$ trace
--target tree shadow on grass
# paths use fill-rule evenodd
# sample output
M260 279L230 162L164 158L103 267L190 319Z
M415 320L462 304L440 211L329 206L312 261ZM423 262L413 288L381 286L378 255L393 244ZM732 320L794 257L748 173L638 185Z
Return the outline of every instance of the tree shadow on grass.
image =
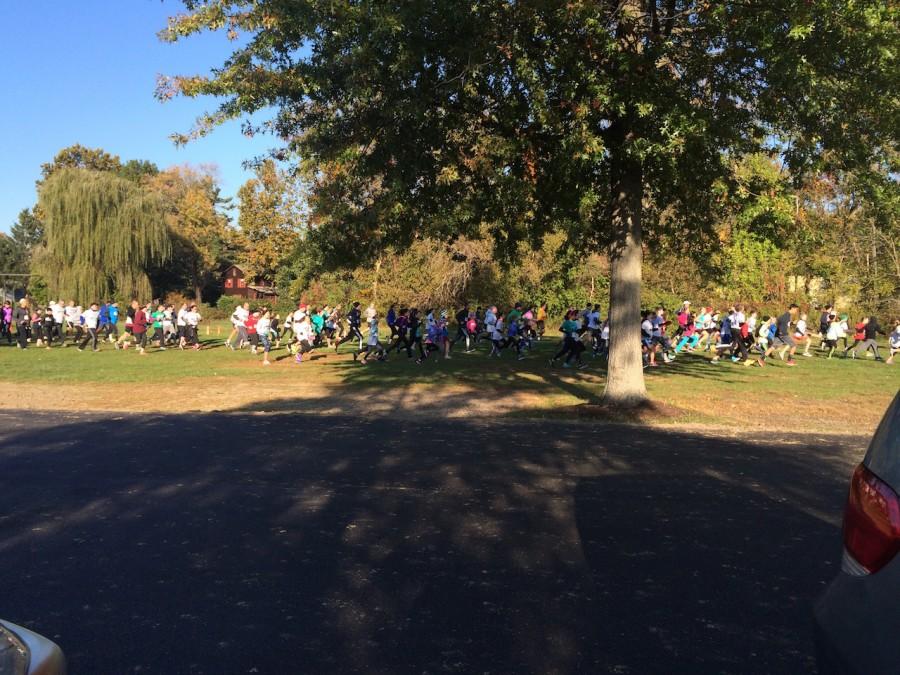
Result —
M0 442L0 553L8 579L1 602L3 616L55 638L68 653L72 673L402 673L803 672L812 668L808 618L813 597L834 572L850 448L857 450L860 441L757 444L649 429L560 423L368 420L336 416L208 414L185 416L117 416L61 423L57 416L7 417Z

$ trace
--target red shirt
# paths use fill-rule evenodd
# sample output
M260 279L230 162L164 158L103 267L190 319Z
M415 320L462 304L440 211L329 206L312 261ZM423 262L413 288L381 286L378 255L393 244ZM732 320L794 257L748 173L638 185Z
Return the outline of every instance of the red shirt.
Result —
M856 332L853 339L861 341L865 339L865 329L866 325L864 322L860 322L855 325Z
M132 325L132 329L133 333L142 333L146 332L147 326L147 316L143 309L138 309L135 314Z
M251 314L245 322L246 329L248 334L256 334L256 326L258 322L258 317Z

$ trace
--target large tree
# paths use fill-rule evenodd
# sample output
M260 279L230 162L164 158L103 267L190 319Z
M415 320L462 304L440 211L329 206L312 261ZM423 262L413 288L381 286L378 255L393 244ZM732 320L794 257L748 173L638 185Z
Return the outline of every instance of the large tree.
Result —
M160 197L113 173L76 168L60 168L44 180L39 190L39 205L44 225L44 245L35 249L32 270L42 277L53 297L72 297L84 302L101 300L115 294L119 296L149 298L152 292L146 271L155 263L167 259L171 252L171 243Z
M146 177L143 183L145 188L161 196L173 244L173 254L171 259L154 271L153 277L179 289L187 289L198 303L203 301L203 290L214 282L215 273L230 256L230 242L234 237L234 233L228 226L228 219L218 210L221 204L220 191L214 176L210 171L187 166L178 166Z
M257 166L255 177L248 180L239 190L237 196L240 203L239 224L244 247L240 260L254 276L260 276L273 282L280 265L288 254L292 252L300 235L303 218L301 202L296 185L270 159Z
M160 82L159 97L214 95L226 100L179 141L204 134L223 121L271 108L277 113L261 130L273 131L302 160L312 180L315 215L336 250L372 257L387 244L405 246L423 234L447 238L471 234L487 223L499 245L538 242L550 228L565 225L573 242L606 252L610 260L611 350L605 397L614 404L644 401L638 323L643 245L667 233L680 243L698 245L711 236L716 182L729 179L735 157L762 149L780 150L793 173L824 165L884 166L898 141L898 5L878 0L483 0L476 2L341 0L185 0L188 13L172 18L162 37L173 41L208 29L250 34L237 51L209 76L171 77ZM250 119L246 132L258 131Z

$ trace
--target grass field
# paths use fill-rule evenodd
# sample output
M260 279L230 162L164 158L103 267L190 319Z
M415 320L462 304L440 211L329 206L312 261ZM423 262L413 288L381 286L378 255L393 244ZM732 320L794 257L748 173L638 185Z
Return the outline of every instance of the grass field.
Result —
M559 344L556 339L543 340L525 361L516 361L512 350L499 359L488 359L486 345L473 354L455 353L450 361L434 358L422 365L393 355L387 363L354 363L349 342L338 355L323 348L299 366L282 349L272 353L273 365L263 369L260 356L227 350L221 345L229 326L218 322L200 332L206 346L200 352L151 349L146 356L105 345L99 354L66 348L20 350L0 344L0 376L5 407L26 409L180 411L228 410L349 412L358 414L429 413L445 416L492 415L556 416L563 409L598 401L604 384L605 363L589 360L589 369L577 371L549 367L547 359ZM677 408L678 414L657 420L666 424L699 423L751 428L869 433L900 385L900 363L891 367L868 358L853 360L798 357L794 369L772 359L766 369L748 368L725 361L712 365L707 354L683 354L672 364L644 371L652 399Z

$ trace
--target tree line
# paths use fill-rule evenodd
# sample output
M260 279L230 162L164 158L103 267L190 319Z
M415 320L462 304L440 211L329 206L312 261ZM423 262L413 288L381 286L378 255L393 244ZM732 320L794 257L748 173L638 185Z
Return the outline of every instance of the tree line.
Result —
M896 193L900 75L896 45L900 40L900 8L882 0L787 0L751 2L684 0L405 2L219 0L211 4L185 1L186 11L170 19L160 38L174 43L208 31L237 41L232 55L205 75L162 77L158 98L216 96L221 104L175 140L182 143L210 132L224 121L242 117L246 133L271 132L277 142L272 155L290 159L309 183L312 256L379 274L392 254L421 249L423 241L442 242L455 260L455 242L489 237L493 252L511 265L524 246L536 252L558 230L582 260L601 255L608 263L611 350L604 397L614 405L631 405L645 401L638 326L645 270L666 275L656 254L669 251L698 265L670 270L669 279L688 268L699 282L710 268L746 285L775 282L788 259L749 270L748 258L761 264L792 245L808 244L831 258L805 257L812 266L866 265L860 290L875 298L884 282L883 260L876 271L871 258L890 245L873 233L849 253L828 248L820 227L804 242L782 242L765 232L748 231L728 208L739 200L741 158L761 154L774 157L796 187L813 176L828 176L837 188L816 217L848 216L840 227L849 235L865 229L857 220L890 218L871 206L861 215L854 200L862 195L879 205L878 191ZM737 246L738 256L704 255L724 233ZM745 186L747 201L765 199Z
M176 166L161 170L148 160L122 160L106 151L74 145L61 150L52 161L43 165L37 188L37 204L22 210L8 237L0 237L0 275L5 274L7 286L21 286L27 273L27 290L37 301L70 297L80 301L161 297L175 293L203 302L215 301L221 292L220 272L230 264L242 264L251 275L273 281L283 258L292 250L302 227L301 204L294 186L272 161L264 161L237 193L240 207L235 224L232 199L223 197L213 167Z

